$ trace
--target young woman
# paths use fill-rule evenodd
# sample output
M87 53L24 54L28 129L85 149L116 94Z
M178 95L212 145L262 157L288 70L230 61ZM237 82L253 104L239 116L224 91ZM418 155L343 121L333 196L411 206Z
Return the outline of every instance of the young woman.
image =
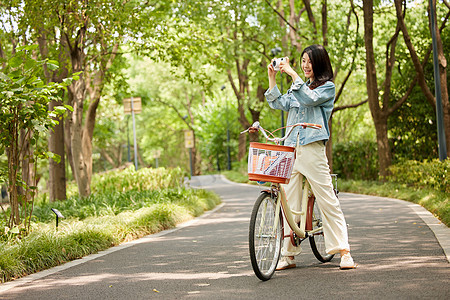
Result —
M319 124L323 126L320 130L307 128L307 129L294 128L289 138L285 141L285 145L296 147L296 159L289 184L283 185L291 209L299 210L303 176L308 179L322 214L326 251L330 254L341 253L340 269L346 269L357 267L350 254L346 222L337 197L334 192L325 148L325 144L329 137L329 131L328 122L333 108L335 97L335 86L332 81L333 73L328 53L322 45L313 45L304 49L301 55L301 66L307 82L303 81L290 65L288 58L280 64L280 71L292 77L293 84L286 94L282 95L276 85L276 72L272 64L268 65L269 88L264 95L271 108L284 110L289 112L286 126L301 122ZM276 270L281 270L295 267L294 256L300 254L302 248L293 246L289 239L285 237L282 252L282 256ZM285 226L285 235L289 234L290 228Z

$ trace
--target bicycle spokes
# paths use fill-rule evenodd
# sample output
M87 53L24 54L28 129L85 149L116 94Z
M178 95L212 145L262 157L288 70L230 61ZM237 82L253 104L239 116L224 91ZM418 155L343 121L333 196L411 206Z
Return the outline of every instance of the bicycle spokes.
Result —
M272 199L269 193L262 193L256 202L252 212L249 231L249 247L252 266L256 275L262 280L268 280L274 273L279 257L281 250L281 239L282 235L281 226L281 222L275 223L276 209L276 205L274 199Z

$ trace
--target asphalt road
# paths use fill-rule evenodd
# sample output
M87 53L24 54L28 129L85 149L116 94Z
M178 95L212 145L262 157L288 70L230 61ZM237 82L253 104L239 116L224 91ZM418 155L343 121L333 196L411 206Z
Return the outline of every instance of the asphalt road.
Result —
M407 201L345 193L340 194L341 205L349 225L349 237L353 256L359 267L353 270L339 270L339 258L335 257L330 263L321 264L314 257L306 240L303 245L303 253L297 257L297 268L276 273L270 281L262 282L254 275L249 260L247 239L249 218L253 203L260 191L260 187L230 183L219 176L199 176L191 179L190 186L212 189L222 197L224 204L213 211L176 229L149 236L134 242L122 245L68 264L0 285L0 299L223 299L311 299L315 298L336 299L450 299L450 268L445 254L432 231ZM443 235L448 238L448 227Z

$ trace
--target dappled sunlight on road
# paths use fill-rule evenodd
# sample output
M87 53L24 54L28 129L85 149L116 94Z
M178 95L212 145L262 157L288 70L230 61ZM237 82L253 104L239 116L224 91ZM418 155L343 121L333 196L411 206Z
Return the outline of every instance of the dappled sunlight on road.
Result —
M214 191L220 193L224 204L210 214L181 225L175 230L168 230L164 234L145 237L115 251L107 251L84 263L30 282L9 291L3 299L49 299L48 295L58 294L63 298L77 299L81 295L89 295L89 299L146 299L158 297L165 299L264 299L297 298L307 299L320 298L345 299L353 298L364 299L397 299L416 298L443 299L448 290L449 266L431 230L413 211L409 206L398 200L344 193L339 194L348 226L352 255L358 265L357 269L343 271L339 269L339 254L330 263L320 263L312 253L308 240L301 243L303 251L296 259L297 268L275 273L274 278L263 283L253 274L248 251L248 231L250 215L254 201L258 197L261 187L231 186L218 177L206 176L206 181L192 180L202 185L214 182Z

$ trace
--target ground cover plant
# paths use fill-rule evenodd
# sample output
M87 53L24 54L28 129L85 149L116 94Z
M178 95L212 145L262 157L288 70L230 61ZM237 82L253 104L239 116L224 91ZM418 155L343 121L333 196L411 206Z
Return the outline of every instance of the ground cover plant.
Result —
M179 223L191 219L216 206L220 201L217 195L207 191L184 188L184 173L179 169L142 169L136 172L130 169L98 175L93 179L93 192L91 196L81 199L76 194L65 201L57 202L49 202L44 198L36 203L32 223L32 229L29 235L21 238L13 233L0 235L0 281L4 282L67 262L149 234L173 227ZM60 220L57 231L55 227L55 216L50 208L56 208L66 217Z

